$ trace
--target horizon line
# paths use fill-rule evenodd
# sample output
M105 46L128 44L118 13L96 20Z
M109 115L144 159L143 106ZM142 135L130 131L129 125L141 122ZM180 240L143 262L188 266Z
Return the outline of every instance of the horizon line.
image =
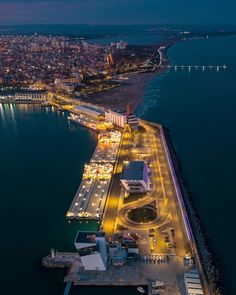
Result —
M130 24L101 24L81 23L72 23L74 24L66 23L49 23L51 24L43 23L33 23L31 24L27 23L25 24L0 24L0 28L2 26L63 26L61 25L68 26L74 26L78 25L85 26L128 26L236 26L236 22L235 24L225 24L221 23L215 24L207 24L197 23L199 24L187 23L180 24L174 23L166 23L146 24L145 23L141 24L136 23Z

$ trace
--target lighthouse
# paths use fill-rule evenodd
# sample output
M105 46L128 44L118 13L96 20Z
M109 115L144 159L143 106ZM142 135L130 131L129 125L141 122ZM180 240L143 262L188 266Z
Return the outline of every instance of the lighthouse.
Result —
M51 258L54 259L55 259L55 251L52 247L51 249Z

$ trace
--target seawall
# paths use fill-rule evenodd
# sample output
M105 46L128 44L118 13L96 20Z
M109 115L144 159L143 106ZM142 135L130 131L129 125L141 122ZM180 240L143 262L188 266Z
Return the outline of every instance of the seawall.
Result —
M192 235L192 242L193 249L195 253L195 257L197 266L201 269L204 276L205 286L207 286L208 292L211 295L220 295L224 294L224 292L220 276L219 270L216 264L212 253L209 248L204 230L198 214L196 209L192 200L192 195L187 186L187 185L182 176L182 171L180 163L174 147L172 143L169 131L167 128L160 126L162 131L163 141L164 145L166 145L167 155L169 151L171 165L175 173L177 184L178 182L177 188L182 199L181 204L183 201L184 210L186 210L188 222L190 227L190 231Z

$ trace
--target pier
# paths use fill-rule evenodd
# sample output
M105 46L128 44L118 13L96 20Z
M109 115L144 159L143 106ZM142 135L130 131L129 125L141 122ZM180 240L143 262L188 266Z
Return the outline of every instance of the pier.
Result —
M79 219L83 218L94 219L100 220L103 214L108 194L115 162L118 154L121 138L121 133L117 131L117 132L112 131L110 132L106 132L100 133L99 140L98 144L92 157L89 164L86 164L85 167L82 181L78 189L70 207L66 215L68 219Z
M227 65L161 65L158 67L166 69L174 69L175 71L182 70L189 70L187 71L196 70L200 70L204 72L206 70L210 70L219 72L221 70L225 70L227 69Z
M80 260L78 253L68 252L56 252L54 259L49 255L43 259L43 265L46 267L67 268L67 274L64 279L65 284L72 283L76 286L137 286L146 286L150 288L150 282L157 280L163 282L164 287L163 289L170 295L174 295L179 294L178 290L184 291L184 279L181 274L190 268L185 266L184 266L180 258L174 256L167 262L154 263L153 261L146 261L142 258L137 261L131 261L125 265L119 266L110 265L107 271L85 271ZM67 286L66 284L65 291Z
M135 236L134 243L138 245L138 254L118 265L113 262L113 256L107 251L107 264L103 270L97 270L86 269L83 263L84 256L83 252L69 253L56 253L55 257L47 256L42 263L47 267L66 267L68 270L64 280L79 286L148 286L150 291L150 281L157 280L163 282L165 291L170 295L185 294L184 273L196 267L201 278L205 293L209 294L204 271L201 264L185 204L163 127L161 125L140 120L140 129L133 131L126 126L123 131L106 131L99 134L97 146L89 164L85 165L82 181L66 215L68 219L96 219L100 224L100 228L107 234L105 244L107 249L111 245L116 245L124 237ZM151 189L142 195L136 194L129 196L119 182L124 161L141 161L143 158L149 165L150 169ZM152 208L156 213L156 217L151 221L131 220L129 216L131 210ZM91 261L93 253L84 255ZM185 257L190 257L191 263L185 263ZM99 255L100 251L96 249L96 255ZM159 259L160 256L165 258Z

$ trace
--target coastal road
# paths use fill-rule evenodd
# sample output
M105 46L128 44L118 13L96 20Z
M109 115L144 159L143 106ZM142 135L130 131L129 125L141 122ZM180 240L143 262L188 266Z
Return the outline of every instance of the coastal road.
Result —
M189 242L186 233L176 193L167 158L160 133L160 129L149 124L141 120L141 126L143 127L143 131L136 134L131 134L127 129L123 134L119 152L118 160L114 170L114 174L103 218L103 222L102 226L108 237L111 237L115 230L120 228L124 228L132 230L138 229L146 231L152 228L159 230L157 239L163 239L162 232L167 231L174 230L174 241L176 245L174 250L177 255L182 257L190 251ZM139 160L143 159L150 163L151 174L152 190L143 196L125 199L125 193L120 184L120 176L122 171L123 161L128 160ZM157 218L149 223L136 223L128 218L127 213L132 209L142 207L151 203L156 204L157 208Z
M174 241L176 244L175 250L176 254L182 257L190 251L189 243L182 218L181 211L179 206L173 181L170 171L170 169L159 129L150 125L142 120L141 124L145 131L146 132L140 134L141 141L146 141L150 150L150 155L144 159L151 161L151 169L152 173L151 177L152 185L152 191L144 196L125 203L120 201L118 212L118 222L123 226L129 229L139 229L148 230L151 228L160 228L159 235L164 230L174 229ZM132 209L142 207L155 201L157 205L157 211L158 217L150 223L136 223L129 219L127 215L128 211ZM129 154L129 160L139 159L137 154L132 156L131 151ZM124 199L122 195L119 198ZM136 141L134 141L135 145Z
M147 131L153 134L155 142L158 159L160 166L163 183L163 188L164 188L167 201L167 206L168 214L170 215L172 223L172 227L174 230L174 239L176 243L176 255L183 256L190 251L190 247L189 242L187 235L182 217L181 209L179 206L178 200L176 192L169 165L166 153L163 144L159 127L154 127L146 123L143 123Z
M160 164L158 156L156 144L155 137L153 133L149 132L145 126L143 126L145 131L134 135L132 141L135 147L134 152L130 151L129 156L129 160L139 160L144 159L150 163L151 175L151 191L143 196L136 198L136 200L121 204L119 209L118 218L119 222L124 226L128 228L149 230L151 228L157 228L169 223L170 221L167 214L164 208L164 202L166 195L164 186L163 181L162 172L160 168ZM145 223L138 223L134 222L128 218L127 213L132 209L143 207L151 203L155 203L157 212L157 218L151 222ZM160 199L163 205L160 211L160 207ZM124 199L124 196L121 198Z

